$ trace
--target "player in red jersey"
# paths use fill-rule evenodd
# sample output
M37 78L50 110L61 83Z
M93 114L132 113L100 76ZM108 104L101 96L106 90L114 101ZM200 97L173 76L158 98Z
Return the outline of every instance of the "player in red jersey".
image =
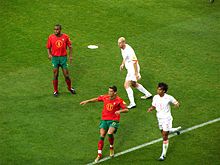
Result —
M102 95L98 97L83 101L79 104L83 105L86 104L90 102L98 102L96 101L104 102L104 106L102 112L102 118L100 122L99 129L100 127L100 138L98 144L98 155L96 159L95 158L95 162L98 162L102 157L102 151L104 144L104 139L106 135L107 134L108 134L108 138L110 145L110 156L113 157L114 155L114 138L113 134L116 133L119 126L120 117L120 113L124 113L128 112L128 110L125 102L118 96L117 95L117 87L115 86L111 86L110 88L109 86L108 94L106 95Z
M68 89L72 94L75 94L75 90L71 85L71 80L69 76L69 72L67 66L67 46L69 49L69 56L70 64L72 61L72 44L68 35L63 33L61 33L61 25L57 24L54 28L54 34L51 34L48 38L47 45L46 45L48 52L48 59L52 61L54 77L53 80L54 92L54 96L58 96L58 83L59 67L61 67L63 72Z

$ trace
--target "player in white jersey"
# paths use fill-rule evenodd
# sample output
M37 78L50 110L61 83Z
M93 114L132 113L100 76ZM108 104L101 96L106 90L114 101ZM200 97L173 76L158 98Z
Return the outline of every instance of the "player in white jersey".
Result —
M178 101L172 96L167 94L166 93L168 89L168 85L164 83L159 83L157 89L157 96L156 94L153 98L152 106L149 108L148 108L147 112L150 112L156 109L159 128L161 131L163 138L163 144L162 153L159 159L161 161L163 161L165 159L168 147L169 142L168 139L168 134L176 132L179 136L180 132L179 131L181 128L182 127L172 128L172 121L173 119L171 113L171 109L170 105L172 104L176 107L179 107L180 105Z
M135 104L134 98L133 91L131 87L132 86L136 88L145 95L140 98L144 99L151 98L152 96L152 94L145 89L140 83L137 83L137 81L141 78L140 71L140 67L135 53L131 46L129 46L126 42L124 37L120 37L118 40L118 45L120 49L121 47L121 52L123 59L123 60L120 66L120 70L121 70L125 67L127 70L127 75L124 84L124 86L128 95L128 96L130 103L127 107L130 109L136 107L136 102Z

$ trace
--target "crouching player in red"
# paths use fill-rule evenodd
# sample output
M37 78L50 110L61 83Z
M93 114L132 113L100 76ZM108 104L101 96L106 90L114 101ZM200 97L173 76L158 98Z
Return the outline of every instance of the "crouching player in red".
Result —
M120 117L120 113L124 113L128 112L128 110L125 102L118 96L117 95L117 87L115 86L110 86L108 90L108 94L106 95L102 95L98 97L83 101L79 104L83 105L86 104L90 102L98 102L96 101L104 102L104 106L102 112L102 118L100 122L99 129L100 127L100 138L98 144L98 155L96 159L95 158L95 162L98 162L102 157L102 151L104 144L104 139L106 135L107 134L108 134L108 138L110 145L110 156L113 157L114 155L114 135L112 134L116 133L117 130L119 126Z

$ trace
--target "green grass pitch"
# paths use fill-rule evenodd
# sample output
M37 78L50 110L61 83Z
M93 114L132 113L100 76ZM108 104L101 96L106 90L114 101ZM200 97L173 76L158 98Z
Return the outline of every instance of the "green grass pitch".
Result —
M76 165L90 163L95 159L97 152L97 143L99 136L98 126L101 115L102 103L89 104L84 106L78 105L82 101L106 93L109 85L115 84L118 88L118 93L128 103L128 99L123 84L126 72L119 72L119 67L122 59L117 43L118 37L124 36L135 51L139 60L142 78L140 82L150 91L154 94L158 82L162 81L167 82L170 88L168 92L180 101L181 105L180 109L171 109L174 118L173 126L181 125L184 129L220 117L220 31L220 1L211 3L207 0L119 0L68 0L64 1L58 0L51 1L41 0L2 0L0 7L1 36L0 43L0 165L63 165L72 164ZM215 123L171 139L167 159L163 164L209 164L215 165L220 164L219 158L220 142L220 122ZM146 109L151 105L150 101L140 100L141 94L134 90L137 108L126 114L122 114L120 127L115 137L115 151L119 152L161 137L157 124L155 113L147 114ZM53 33L53 26L57 23L63 24L63 32L70 36L73 43L73 63L69 68L73 84L77 91L77 95L73 96L67 91L65 82L61 73L59 79L59 87L60 95L57 99L52 96L52 67L50 62L47 58L47 52L45 47L48 35ZM162 164L156 160L160 156L162 143L155 144L102 163L105 164ZM104 156L108 156L108 141L106 140L103 152ZM86 47L91 44L95 44L100 47L95 50L90 50Z

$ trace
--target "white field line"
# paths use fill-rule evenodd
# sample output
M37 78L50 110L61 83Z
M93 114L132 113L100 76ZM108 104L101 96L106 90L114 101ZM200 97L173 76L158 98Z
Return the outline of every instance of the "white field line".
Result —
M162 138L160 138L155 140L154 140L150 142L145 143L141 145L134 147L118 153L113 156L116 157L117 157L124 154L134 151L147 146L154 144L158 142L162 141ZM181 131L180 130L181 134L182 134L193 130L207 125L220 121L220 118L215 118L217 119L211 120L210 121L197 125L194 126ZM98 163L103 162L107 160L112 159L109 155L108 157L106 157L100 160ZM170 137L168 138L171 138L178 135L175 134L172 134L168 136ZM91 163L86 164L89 165L98 164L94 162L93 162Z

